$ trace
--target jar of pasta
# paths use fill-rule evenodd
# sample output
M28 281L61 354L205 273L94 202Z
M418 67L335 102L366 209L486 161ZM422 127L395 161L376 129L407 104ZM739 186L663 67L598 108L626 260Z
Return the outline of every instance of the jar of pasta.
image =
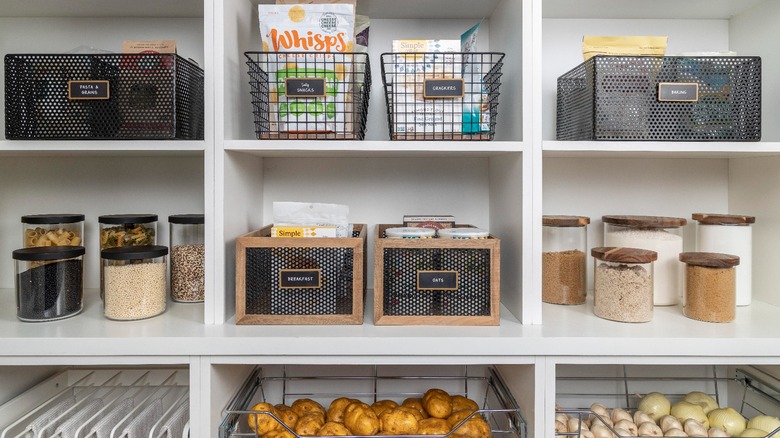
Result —
M84 246L83 236L85 215L81 214L37 214L35 215L26 215L21 217L23 238L22 244L23 248L54 246Z
M204 235L204 214L182 214L169 216L168 220L170 229L170 267L171 297L174 302L204 302L205 282L204 284L205 258Z
M101 250L101 256L103 269L104 311L105 317L114 320L136 320L148 318L161 314L166 310L167 292L166 276L168 248L164 246L153 245L149 246L117 247Z
M586 301L587 227L591 218L579 216L544 215L542 225L542 300L547 303L568 305L581 304Z
M120 214L118 215L107 215L99 216L98 220L100 231L100 250L116 247L139 246L147 246L156 244L157 228L158 216L154 214ZM100 279L101 288L100 295L102 299L104 296L103 266L101 264Z
M654 307L653 300L653 289L654 277L653 264L657 259L657 253L653 251L634 248L597 247L592 249L591 253L594 258L594 315L604 319L621 322L647 322L652 320Z
M12 256L15 261L16 273L16 293L17 315L19 320L29 322L49 321L70 317L80 313L83 307L83 257L86 248L79 246L48 246L44 247L25 248L13 251Z

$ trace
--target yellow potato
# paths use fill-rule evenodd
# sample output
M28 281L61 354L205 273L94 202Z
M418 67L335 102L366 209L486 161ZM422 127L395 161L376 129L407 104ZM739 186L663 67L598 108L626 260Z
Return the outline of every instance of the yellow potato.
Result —
M283 428L275 430L274 430L262 436L264 438L296 438L294 434Z
M447 420L454 433L470 438L489 438L491 433L490 425L484 419L480 414L476 413L464 423L455 429L456 426L462 421L472 415L473 411L467 410L462 410L452 414Z
M318 412L311 412L300 417L296 423L294 429L295 433L300 436L315 436L325 423L325 416Z
M462 410L467 410L474 411L479 410L479 405L473 400L461 395L454 395L451 397L452 411L455 412Z
M298 414L289 406L282 404L275 405L276 413L277 417L283 421L288 427L293 428L299 418Z
M356 401L358 401L347 397L341 397L332 401L327 411L327 421L332 422L336 422L343 423L344 411L347 406L351 403Z
M264 414L247 414L247 420L249 428L254 431L258 435L265 435L270 432L281 428L279 422L270 415ZM277 413L273 405L266 403L258 403L249 410L254 411L270 413L276 415Z
M319 412L324 417L327 413L323 406L319 403L313 400L309 399L298 399L292 403L291 408L299 417L303 417L305 415L309 413L315 412Z
M353 402L347 406L345 410L344 421L345 426L351 431L353 435L373 435L379 432L380 421L373 409L367 404L360 402Z
M440 418L448 418L452 413L451 396L444 390L434 388L429 390L423 395L422 404L425 410L431 417Z
M347 436L352 435L350 431L343 423L329 421L322 426L316 435L319 436Z
M425 410L422 404L422 400L419 398L407 398L402 402L401 406L413 408L417 410L422 414L423 418L428 418L429 416Z
M389 400L378 400L370 406L373 408L377 415L381 417L381 414L385 411L399 406L395 401Z
M419 421L417 434L422 435L444 435L450 432L451 429L449 424L446 419L432 418L427 418Z
M417 433L419 420L422 420L421 415L416 409L407 407L397 407L384 411L380 416L380 431L387 432L397 435L412 435Z

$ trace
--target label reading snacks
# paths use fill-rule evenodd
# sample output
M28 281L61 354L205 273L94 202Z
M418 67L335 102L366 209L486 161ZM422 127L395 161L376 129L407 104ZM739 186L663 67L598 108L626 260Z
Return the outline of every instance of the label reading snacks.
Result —
M658 83L658 101L664 101L694 102L698 101L698 83Z
M458 271L417 271L417 290L458 290Z
M321 288L321 269L283 269L279 271L279 285L280 289Z
M110 89L108 80L72 80L68 82L68 100L106 100L110 98Z
M464 80L462 79L424 79L423 98L462 98L464 95Z
M285 78L285 97L317 97L324 98L326 93L325 78Z

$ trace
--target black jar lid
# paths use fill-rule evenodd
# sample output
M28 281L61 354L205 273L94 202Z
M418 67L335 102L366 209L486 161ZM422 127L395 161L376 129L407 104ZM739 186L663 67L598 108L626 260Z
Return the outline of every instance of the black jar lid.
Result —
M132 223L149 223L158 221L158 215L154 214L117 214L113 215L103 215L98 217L98 222L102 224L111 224L118 225Z
M82 246L48 246L44 247L33 247L14 250L12 254L15 260L32 261L44 261L66 259L77 257L85 254L85 248Z
M179 214L177 215L171 215L167 218L169 223L182 224L204 224L204 214Z
M150 245L146 246L140 246L118 247L109 248L101 250L101 256L103 259L116 260L135 260L155 258L167 255L168 253L168 247L159 245Z
M81 214L37 214L33 215L28 215L22 216L21 221L22 223L31 224L48 224L71 223L83 222L85 219L85 215Z

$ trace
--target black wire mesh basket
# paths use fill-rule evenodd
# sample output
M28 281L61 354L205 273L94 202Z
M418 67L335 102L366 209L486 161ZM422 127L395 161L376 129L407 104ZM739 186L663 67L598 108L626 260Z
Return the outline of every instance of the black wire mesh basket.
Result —
M499 91L501 83L504 53L484 52L468 53L464 52L448 53L429 52L421 53L394 53L381 54L381 69L387 108L389 135L392 140L470 140L481 141L494 139L498 113Z
M371 84L371 75L368 55L364 53L260 52L246 52L251 97L256 134L259 139L299 139L364 140Z
M204 138L204 73L195 63L174 54L7 54L5 58L5 134L7 139L172 139L198 140Z
M595 56L559 77L557 85L557 140L647 140L670 141L759 141L761 136L761 59L756 57L632 57Z

